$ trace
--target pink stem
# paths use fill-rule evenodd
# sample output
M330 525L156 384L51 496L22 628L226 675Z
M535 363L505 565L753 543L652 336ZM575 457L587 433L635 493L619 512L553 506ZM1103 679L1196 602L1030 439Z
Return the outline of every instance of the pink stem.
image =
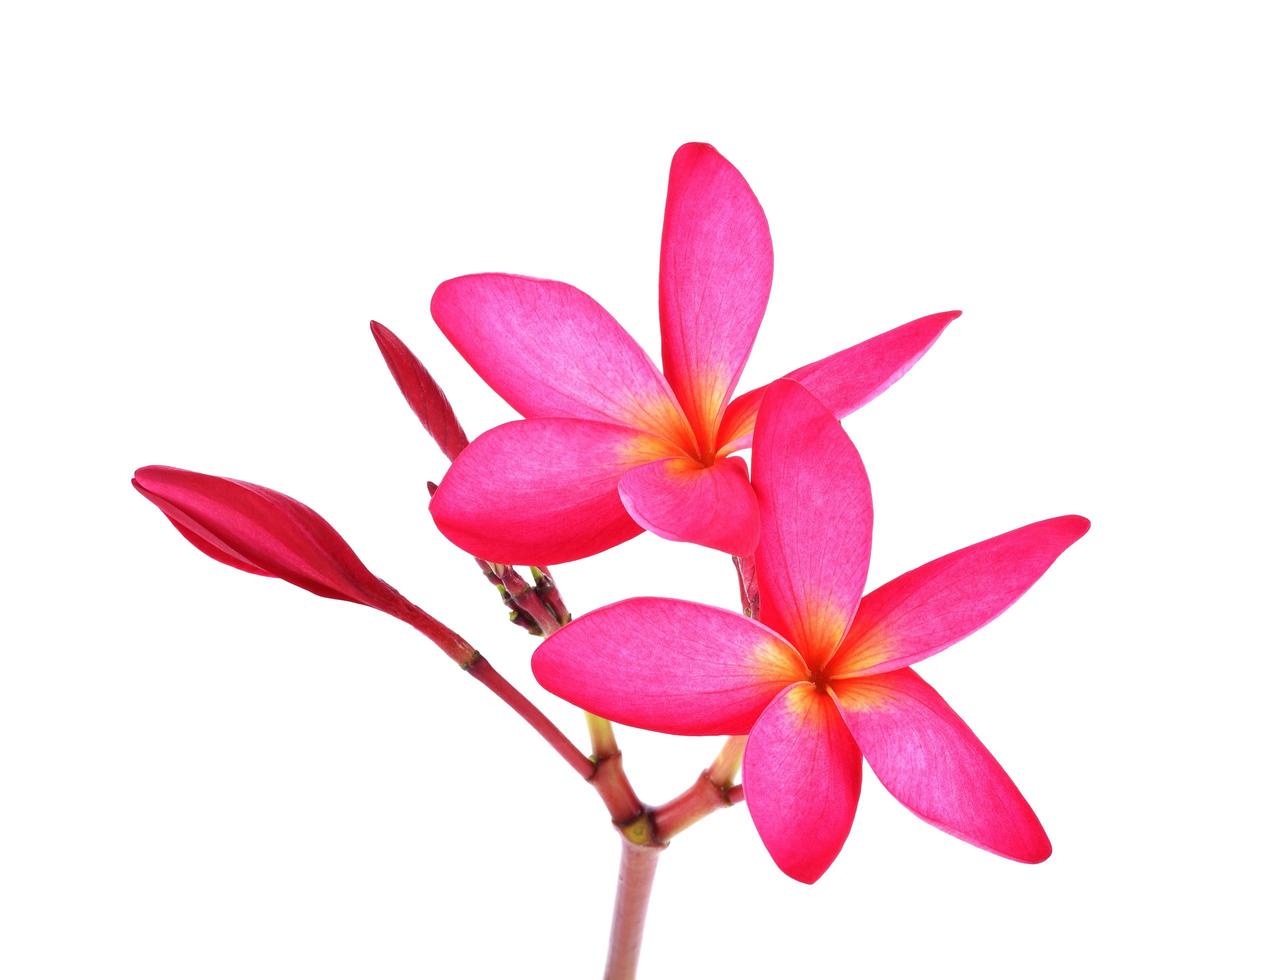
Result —
M534 622L541 635L548 636L561 627L552 609L548 607L542 597L534 587L529 586L513 566L499 566L502 570L499 575L500 581L505 589L513 606Z
M742 786L729 787L718 784L711 779L709 772L704 771L692 786L672 800L653 809L652 813L657 841L665 844L681 832L716 810L726 808L743 799Z
M547 566L532 566L531 571L537 590L541 597L553 612L556 620L561 625L565 625L571 621L571 615L563 601L552 574Z
M573 768L586 780L592 780L597 772L594 762L585 755L528 699L492 667L490 663L464 639L416 606L401 597L402 606L401 617L425 635L468 673L486 686L542 736L562 757Z
M385 610L412 626L428 638L463 669L467 669L480 655L466 640L407 599L396 592L399 608Z
M606 980L634 980L636 971L655 871L661 848L635 844L625 838L621 838L622 852L605 976Z
M544 738L574 770L587 780L591 780L595 772L594 763L575 746L539 709L492 667L487 660L476 654L476 659L466 667L467 672L478 680L499 697Z
M632 787L623 769L622 754L616 750L613 754L597 757L593 774L589 780L603 801L615 825L626 836L652 832L652 826L645 818L645 808Z

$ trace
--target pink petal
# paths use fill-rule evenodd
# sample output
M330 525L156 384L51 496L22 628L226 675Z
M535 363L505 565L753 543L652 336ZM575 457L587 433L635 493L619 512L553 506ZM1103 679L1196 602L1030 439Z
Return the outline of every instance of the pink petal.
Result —
M760 503L761 537L756 556L762 620L790 640L811 666L822 666L835 651L846 630L862 593L869 563L873 514L868 479L857 451L832 415L798 383L780 380L770 385L755 433L753 456L753 482Z
M389 585L372 574L333 527L311 508L275 490L240 481L164 466L148 466L137 470L132 485L160 509L185 538L210 557L246 572L278 578L321 596L364 604L412 622L411 606Z
M371 321L371 331L392 375L411 409L445 455L452 460L469 442L444 393L426 369L404 343L392 332L379 322Z
M743 782L746 802L760 836L777 865L786 874L807 884L816 881L837 857L851 829L861 786L861 756L832 698L805 682L786 688L761 715L752 730L743 757Z
M681 146L672 161L663 231L660 267L660 310L664 371L707 451L712 448L716 426L749 355L769 298L773 266L772 244L764 212L741 174L710 145L694 143Z
M549 691L596 714L620 723L672 734L745 734L779 690L805 676L804 664L783 639L756 622L724 609L671 599L637 598L610 605L581 617L541 643L532 660L536 678Z
M916 363L961 311L952 311L922 317L792 372L785 377L799 382L841 419L876 397L898 380ZM768 386L747 392L732 402L724 415L717 441L724 453L749 446L757 412Z
M501 274L469 275L442 283L432 298L431 313L442 331L481 377L524 417L563 417L615 423L659 434L681 443L682 451L693 449L692 436L668 385L649 357L599 304L580 290L561 282Z
M1068 547L1086 533L1090 522L1079 516L1064 516L1035 523L946 555L901 576L864 597L847 635L829 670L837 676L855 676L887 671L910 665L945 649L991 621L1024 594Z
M1003 856L1031 864L1045 860L1051 853L1050 843L1037 817L1004 770L972 732L935 691L911 669L903 668L894 672L835 682L844 719L877 777L898 800L925 821L961 839Z
M533 419L504 424L480 436L454 461L431 502L431 513L441 531L458 546L484 560L509 564L551 564L577 559L603 551L640 533L641 529L628 515L617 493L620 478L627 469L671 453L672 447L646 434L611 424L573 419Z
M641 526L669 540L697 543L733 555L749 555L754 551L759 535L759 512L744 461L736 458L719 458L712 466L703 466L692 459L675 458L648 463L626 472L619 481L619 493L630 515Z

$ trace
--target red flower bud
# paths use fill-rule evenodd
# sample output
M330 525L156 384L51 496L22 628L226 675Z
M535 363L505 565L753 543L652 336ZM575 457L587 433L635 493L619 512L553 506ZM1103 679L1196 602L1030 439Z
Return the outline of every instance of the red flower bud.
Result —
M202 552L223 563L248 572L281 579L320 596L359 603L395 616L423 632L463 665L475 655L473 649L367 569L340 534L313 509L275 490L240 481L164 466L148 466L137 471L132 485L163 512L182 535Z
M470 443L443 391L416 357L393 332L377 321L371 321L371 330L390 371L410 407L446 456L451 460Z

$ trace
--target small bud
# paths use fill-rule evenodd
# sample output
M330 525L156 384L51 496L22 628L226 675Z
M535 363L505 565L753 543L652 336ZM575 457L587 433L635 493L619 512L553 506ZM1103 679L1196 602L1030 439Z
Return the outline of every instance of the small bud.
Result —
M468 644L368 570L339 533L311 508L275 490L245 482L164 466L147 466L137 471L132 483L140 493L157 506L186 539L205 554L229 566L258 575L279 578L319 596L363 604L403 620L427 635L459 663L469 663L475 653Z
M392 375L410 407L444 454L452 461L470 442L443 391L408 347L393 333L381 323L371 321L371 331Z
M458 664L468 668L479 656L467 642L369 571L338 532L311 508L275 490L241 481L164 466L147 466L136 471L132 484L142 495L155 504L186 539L205 554L229 566L258 575L279 578L319 596L363 604L403 620L427 636Z

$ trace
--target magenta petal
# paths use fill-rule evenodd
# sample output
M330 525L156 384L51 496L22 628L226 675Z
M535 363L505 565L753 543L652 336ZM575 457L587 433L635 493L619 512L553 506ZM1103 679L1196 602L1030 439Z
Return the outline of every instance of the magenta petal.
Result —
M762 538L756 554L757 576L761 593L761 619L790 640L811 665L821 667L835 651L846 630L862 593L869 564L873 515L869 483L858 453L833 416L798 383L778 380L769 387L756 429L753 453L753 483L759 499Z
M456 417L443 391L416 357L398 337L381 323L371 321L371 331L393 377L411 409L445 455L451 460L468 445L469 440Z
M639 598L616 603L580 617L541 644L531 662L536 677L547 690L591 712L620 723L674 735L746 734L769 702L785 686L805 677L804 664L783 639L758 623L730 611L673 599Z
M336 530L311 508L275 490L240 481L164 466L148 466L137 470L132 485L158 507L184 537L210 557L243 571L279 578L320 596L364 604L411 621L409 604L391 586L371 574Z
M1027 591L1068 547L1086 533L1090 523L1080 516L1065 516L1034 523L943 556L889 582L863 598L843 644L830 667L835 676L854 676L886 671L913 664L948 647L991 621Z
M693 143L682 146L672 160L663 231L660 267L660 312L664 371L705 448L709 448L722 412L747 360L767 304L772 280L773 254L767 219L753 192L738 171L710 145Z
M743 756L743 781L746 802L761 838L780 870L805 884L815 882L836 858L851 830L861 787L861 756L832 698L805 682L786 688L761 715L752 730Z
M786 378L800 382L838 418L843 418L880 394L902 377L922 356L960 312L952 311L922 317L792 372ZM767 386L746 393L733 401L726 411L720 429L718 443L724 451L731 452L749 445L757 414Z
M674 397L660 371L610 314L588 295L565 283L503 274L485 274L460 277L440 284L432 298L431 313L442 331L481 377L524 417L563 417L615 423L652 432L680 442L682 450L692 449L692 437Z
M704 466L691 459L674 458L648 463L628 471L619 482L620 495L630 515L644 528L669 540L696 543L733 555L749 555L754 552L759 536L759 512L744 462L739 458L720 458L712 466Z
M649 435L615 425L575 419L532 419L506 423L479 436L453 463L431 502L431 513L441 531L460 548L488 561L510 564L553 564L590 556L632 538L642 530L628 515L619 497L618 484L624 471L660 456L669 447Z
M898 800L925 821L969 843L1017 861L1037 864L1051 854L1050 842L1034 812L1004 770L962 720L933 689L909 667L895 671L836 683L844 719L877 777Z

